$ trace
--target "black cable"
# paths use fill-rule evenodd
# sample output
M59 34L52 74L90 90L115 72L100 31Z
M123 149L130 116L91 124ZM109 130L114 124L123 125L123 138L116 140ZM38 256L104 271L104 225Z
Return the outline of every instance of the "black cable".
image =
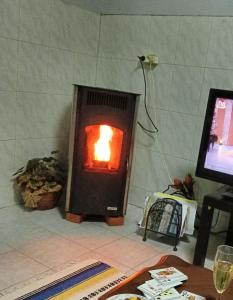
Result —
M146 60L145 59L145 57L143 56L139 57L138 57L140 62L143 73L144 83L144 105L147 116L152 124L155 130L150 130L144 127L139 121L137 122L140 127L146 132L151 133L158 133L158 129L155 125L151 117L150 116L147 106L146 102L147 92L147 87L145 73L144 67L142 61Z
M184 197L189 200L194 200L187 195L181 190L176 190L171 193L169 194L172 195L179 195ZM174 185L172 184L170 185L168 185L166 189L161 192L161 193L165 193L171 188L169 187L175 188L173 187Z
M168 185L166 189L161 192L162 193L166 193L170 188L171 187L174 185Z
M190 199L181 191L175 191L170 194L172 195L180 195L186 198L186 199Z
M146 129L138 120L137 123L142 129L144 131L147 133L153 133L153 134L159 131L154 131Z

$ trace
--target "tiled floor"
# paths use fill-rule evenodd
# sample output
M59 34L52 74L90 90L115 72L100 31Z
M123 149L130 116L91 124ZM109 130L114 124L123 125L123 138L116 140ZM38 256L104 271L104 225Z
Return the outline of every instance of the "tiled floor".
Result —
M130 274L143 267L155 264L163 254L174 254L192 263L196 237L185 236L179 243L177 252L173 252L173 247L168 238L150 233L147 242L142 242L142 232L138 231L137 224L142 215L142 209L129 205L128 208L124 226L112 227L101 221L86 221L81 224L77 224L66 221L62 215L63 213L61 208L57 208L45 211L25 211L21 206L13 206L0 209L0 296L10 292L17 288L65 268L73 263L90 258L96 258L115 266L124 273ZM206 267L211 267L214 253L217 245L224 242L223 237L217 236L212 236L209 247L206 262Z

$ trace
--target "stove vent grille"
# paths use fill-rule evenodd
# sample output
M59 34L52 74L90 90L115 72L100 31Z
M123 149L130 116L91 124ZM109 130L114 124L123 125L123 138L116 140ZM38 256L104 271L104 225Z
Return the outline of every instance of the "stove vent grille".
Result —
M111 107L117 109L123 110L127 110L127 104L128 100L127 96L119 94L103 93L104 92L94 91L88 91L87 98L87 105L102 105Z

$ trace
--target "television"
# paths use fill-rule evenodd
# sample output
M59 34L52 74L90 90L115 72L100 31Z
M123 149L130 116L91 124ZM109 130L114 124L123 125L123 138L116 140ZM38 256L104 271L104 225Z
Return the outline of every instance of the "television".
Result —
M233 187L233 91L218 89L210 89L204 123L197 164L196 169L196 176L222 183Z

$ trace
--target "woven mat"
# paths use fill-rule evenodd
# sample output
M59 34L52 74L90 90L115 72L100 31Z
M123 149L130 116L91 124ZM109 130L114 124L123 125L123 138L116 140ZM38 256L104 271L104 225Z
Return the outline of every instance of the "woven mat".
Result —
M0 298L2 300L21 300L25 299L29 300L43 300L41 299L66 300L80 300L97 299L108 290L114 287L126 278L126 276L107 264L96 260L90 260L81 262L61 271L47 277L27 286L22 289L17 290Z

